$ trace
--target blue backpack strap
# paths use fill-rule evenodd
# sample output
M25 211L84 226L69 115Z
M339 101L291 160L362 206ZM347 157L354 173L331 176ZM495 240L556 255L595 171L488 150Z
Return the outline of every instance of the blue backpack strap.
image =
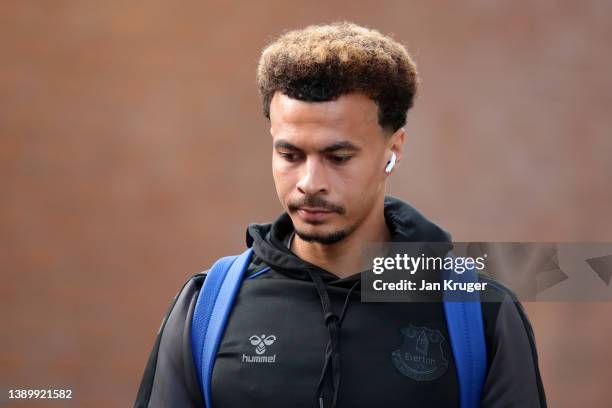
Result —
M460 294L445 290L444 297L444 308L459 384L460 408L476 408L480 406L481 393L486 375L487 365L486 346L480 298L478 291L467 293L462 290ZM468 269L462 274L445 271L443 275L445 279L451 279L455 282L478 282L478 274L475 269Z
M203 392L205 407L212 408L211 381L213 368L217 351L234 301L240 287L244 273L249 263L253 250L250 248L238 256L230 256L219 259L209 271L204 282L196 303L191 324L191 342L196 371L200 386Z

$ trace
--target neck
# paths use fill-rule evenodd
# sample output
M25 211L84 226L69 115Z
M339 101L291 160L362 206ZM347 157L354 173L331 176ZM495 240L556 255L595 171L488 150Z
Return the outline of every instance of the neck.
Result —
M383 200L372 210L365 220L347 237L335 244L327 245L315 242L306 242L296 234L291 243L291 249L297 256L306 261L322 268L341 278L360 272L362 266L362 255L365 245L369 242L377 242L388 241L392 238L384 219L384 202Z

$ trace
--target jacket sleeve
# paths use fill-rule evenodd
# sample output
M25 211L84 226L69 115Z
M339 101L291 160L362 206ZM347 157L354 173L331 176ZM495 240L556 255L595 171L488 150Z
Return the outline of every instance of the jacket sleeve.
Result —
M512 293L507 293L499 306L497 316L491 328L492 338L488 343L489 370L484 384L481 402L481 407L486 408L546 408L546 401L538 364L538 359L533 332L528 319L520 303Z
M176 296L167 314L162 321L155 343L149 357L138 392L134 406L140 408L174 407L199 408L204 407L200 389L196 375L192 356L190 339L191 319L197 298L205 275L199 274L189 279Z

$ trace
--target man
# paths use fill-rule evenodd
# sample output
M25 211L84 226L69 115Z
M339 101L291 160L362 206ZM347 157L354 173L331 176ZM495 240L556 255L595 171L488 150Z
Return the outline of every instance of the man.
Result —
M277 194L286 211L272 224L250 225L247 230L247 245L255 250L217 351L212 380L212 404L218 408L254 407L457 407L459 390L443 307L440 302L360 303L360 258L366 242L449 242L451 236L401 200L385 196L386 181L403 158L406 114L413 102L417 81L416 67L403 46L374 30L344 22L287 32L263 50L257 71L265 116L270 119L273 150L272 165ZM499 302L482 302L487 352L487 373L481 399L482 407L542 407L546 405L531 327L521 307L508 290L492 286ZM192 356L190 330L194 307L206 273L194 276L183 286L163 323L147 365L136 401L138 407L204 407ZM431 360L436 366L429 375L414 375L395 364L391 354L401 346L404 332L420 329L437 335L429 340L440 344L440 358Z

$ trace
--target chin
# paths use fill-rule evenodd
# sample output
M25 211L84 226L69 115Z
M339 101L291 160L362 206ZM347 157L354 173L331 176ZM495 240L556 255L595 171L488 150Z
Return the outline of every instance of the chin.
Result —
M340 242L350 235L355 229L355 227L347 227L335 225L323 224L316 225L300 223L301 224L294 224L296 234L303 240L307 242L314 242L326 245L331 245Z
M337 230L325 233L321 232L305 232L300 230L296 230L296 234L303 240L307 242L320 243L318 244L329 245L335 244L346 238L350 233L349 231L345 230Z

